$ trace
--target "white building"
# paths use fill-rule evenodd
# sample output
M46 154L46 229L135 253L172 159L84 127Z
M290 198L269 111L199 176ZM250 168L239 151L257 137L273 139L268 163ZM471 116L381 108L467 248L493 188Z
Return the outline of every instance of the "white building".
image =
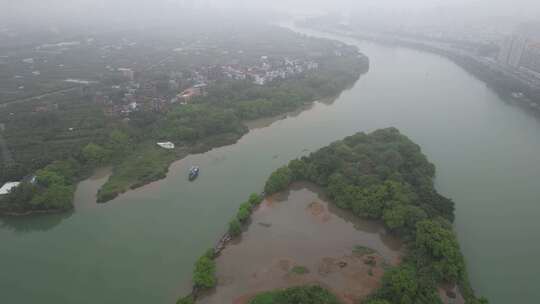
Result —
M8 194L21 183L19 182L6 182L0 189L0 195L4 195Z
M132 69L128 68L118 68L117 70L122 73L123 77L124 77L132 81L133 79L134 81L134 71Z
M501 64L510 66L516 68L520 66L521 61L525 48L526 48L528 39L526 37L518 35L514 35L506 38L503 42L497 59Z

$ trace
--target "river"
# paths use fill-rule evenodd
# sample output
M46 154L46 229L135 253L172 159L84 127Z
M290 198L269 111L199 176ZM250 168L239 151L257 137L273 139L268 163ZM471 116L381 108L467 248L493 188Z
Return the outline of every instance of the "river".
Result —
M371 69L351 89L344 92L332 103L318 103L302 112L253 129L235 144L188 157L173 164L167 178L123 195L105 205L93 206L94 192L104 180L106 171L78 186L75 212L69 214L0 220L0 294L3 303L39 303L48 304L79 303L171 303L188 288L193 262L207 248L214 244L241 202L252 192L260 191L268 175L286 162L356 132L394 126L420 145L438 170L436 182L438 190L456 201L456 228L467 262L473 286L494 303L536 303L539 297L540 265L533 258L540 256L540 122L523 110L502 100L482 82L448 60L439 56L403 48L385 46L336 37L356 45L371 59ZM194 183L187 182L186 171L193 163L202 166L201 177Z

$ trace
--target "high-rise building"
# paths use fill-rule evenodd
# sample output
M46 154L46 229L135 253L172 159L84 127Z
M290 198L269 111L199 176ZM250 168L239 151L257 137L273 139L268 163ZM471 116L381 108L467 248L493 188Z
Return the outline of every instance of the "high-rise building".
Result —
M529 44L526 48L522 57L521 64L521 66L533 71L537 73L540 73L540 44Z
M512 44L512 48L509 59L508 64L513 67L517 69L520 65L521 61L525 49L526 48L528 39L526 37L522 36L516 36Z
M498 57L498 61L502 64L517 68L520 66L522 58L528 42L528 38L524 36L520 35L515 35L506 38L502 43L500 52Z
M511 36L509 36L504 39L500 47L500 50L498 56L498 62L505 65L508 64L509 58L511 52L512 46L512 40L513 40Z

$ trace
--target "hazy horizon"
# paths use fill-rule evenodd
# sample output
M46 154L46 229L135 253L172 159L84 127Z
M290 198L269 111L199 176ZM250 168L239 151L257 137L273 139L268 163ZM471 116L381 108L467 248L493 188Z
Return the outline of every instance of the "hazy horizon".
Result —
M420 24L424 21L426 25L448 22L476 22L481 23L487 20L503 20L515 23L540 20L540 2L532 0L477 0L473 1L461 0L410 0L406 1L394 0L337 0L333 1L321 0L253 0L249 1L243 0L135 0L50 0L46 1L32 0L13 1L2 0L0 14L0 26L11 24L30 26L79 24L80 25L92 25L92 23L113 24L123 24L132 26L171 23L196 16L224 16L237 19L248 19L255 16L262 17L270 17L279 14L322 13L329 12L350 13L372 19L382 23L393 23Z

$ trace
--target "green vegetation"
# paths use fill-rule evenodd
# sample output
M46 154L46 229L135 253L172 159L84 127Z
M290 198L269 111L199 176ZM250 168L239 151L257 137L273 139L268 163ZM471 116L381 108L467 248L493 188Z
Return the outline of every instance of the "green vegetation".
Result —
M237 33L233 42L218 35L210 38L222 49L230 50L230 54L242 53L240 65L249 66L260 64L262 55L278 61L289 58L318 63L318 68L295 74L285 80L274 80L260 86L249 80L235 80L225 77L208 78L208 87L204 94L193 99L188 105L166 104L165 109L154 109L149 102L156 97L172 98L183 89L193 85L195 72L213 65L227 65L238 57L208 48L198 49L194 54L187 50L174 55L163 70L141 73L136 81L142 86L155 87L159 94L143 88L137 89L136 97L141 106L135 111L110 116L105 109L125 106L126 80L88 65L84 67L101 77L88 91L98 90L108 98L108 103L94 102L92 95L81 90L75 90L56 96L23 103L14 103L0 112L0 119L7 148L13 157L13 161L7 161L0 157L0 183L12 180L19 180L58 160L74 159L81 164L76 180L65 185L55 184L49 191L34 201L39 207L30 204L31 199L45 190L26 185L20 188L16 197L4 198L0 210L32 211L37 208L68 207L72 190L67 188L74 185L96 166L113 165L113 174L98 193L98 202L105 202L128 190L165 177L170 164L188 153L204 151L214 147L232 143L247 132L245 120L285 113L318 99L334 96L354 83L368 67L367 59L359 54L356 48L321 39L307 38L282 29L272 29L272 33L263 44L259 38L261 33L268 33L268 28ZM183 75L178 89L168 90L170 74ZM173 141L178 148L173 151L166 151L155 146L157 141ZM279 191L288 181L278 179L274 185L269 185L270 191ZM138 53L122 55L130 58L142 56ZM143 48L141 52L154 52L153 47ZM239 221L243 222L247 212L244 208ZM118 85L120 89L111 91L111 85ZM168 44L171 39L165 39L161 44ZM58 193L69 194L59 198ZM55 198L55 203L48 201Z
M232 237L239 236L242 232L242 225L245 225L248 221L253 209L261 203L263 198L258 194L254 193L249 196L249 200L241 204L234 219L229 223L228 232Z
M353 248L353 252L354 254L363 256L364 255L368 255L376 253L376 251L370 248L364 246L358 245L357 245Z
M268 292L258 295L249 302L249 304L325 304L338 304L340 303L335 296L325 289L319 286L304 286L300 287L296 287Z
M0 212L8 214L23 214L31 212L64 211L71 210L73 207L72 201L75 190L75 183L79 174L84 171L85 166L73 159L55 162L36 172L35 181L26 180L0 201Z
M361 132L331 144L305 157L291 161L286 167L281 167L271 174L265 186L266 193L271 194L285 190L292 182L302 180L312 182L322 187L337 206L349 210L357 216L381 220L391 232L402 237L408 246L407 255L400 266L387 269L382 280L382 287L365 302L370 304L409 303L422 304L441 303L436 287L443 283L458 283L467 304L486 304L488 300L476 298L467 278L465 263L452 227L454 205L452 201L438 194L434 188L435 168L421 152L420 147L394 128L386 128L367 134ZM305 286L263 293L251 300L250 304L281 303L338 303L335 297L322 288L315 286ZM262 201L258 195L252 194L249 200L241 205L229 228L230 236L238 236L241 232L242 224L246 222L253 207ZM372 249L356 245L352 253L362 255L375 253ZM308 269L296 265L290 272L302 274Z
M176 304L194 304L195 302L194 297L190 295L185 297L184 297L177 300Z
M239 236L242 232L242 225L239 220L235 218L229 224L228 233L233 237Z
M296 274L301 275L309 273L309 269L303 266L294 266L291 270L292 273Z
M163 178L166 176L170 163L176 159L175 154L170 151L162 149L153 145L142 145L138 150L128 155L115 166L111 176L98 192L98 202L105 202L114 198L119 194L126 191Z
M260 195L256 193L252 193L249 198L248 201L252 207L258 206L263 200L263 197Z
M193 283L195 287L203 289L209 289L214 287L217 283L217 279L215 273L216 269L216 265L214 259L213 249L211 249L197 260L193 273Z
M458 283L462 289L467 291L464 295L468 303L479 303L469 286L466 277L465 263L451 225L454 218L454 207L453 202L437 193L432 184L436 169L421 152L420 148L394 128L389 128L376 131L370 134L358 133L321 149L306 157L291 161L287 167L280 168L270 175L264 190L269 194L284 190L292 181L303 180L312 182L322 187L337 206L349 210L359 217L382 220L390 231L402 237L409 247L403 263L385 274L382 287L370 300L395 303L440 303L435 287L443 283ZM367 252L365 248L354 248L356 252L362 253Z
M288 187L292 180L291 171L288 167L282 167L277 170L271 174L265 185L265 192L268 194L272 194L284 190Z

